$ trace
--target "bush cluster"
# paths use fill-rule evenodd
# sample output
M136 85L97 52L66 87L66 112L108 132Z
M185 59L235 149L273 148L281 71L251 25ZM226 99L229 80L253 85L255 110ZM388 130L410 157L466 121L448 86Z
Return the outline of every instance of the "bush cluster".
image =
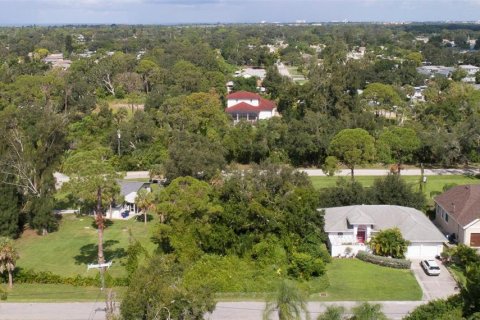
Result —
M363 261L383 266L388 267L399 269L410 269L411 264L410 260L401 259L397 259L385 257L378 256L368 253L364 251L359 251L356 256L359 259Z
M306 253L300 253L294 252L292 256L291 261L288 267L288 274L293 277L299 279L310 280L312 276L315 277L319 277L325 273L325 265L322 259L313 257Z
M72 277L66 277L55 274L51 272L45 271L36 271L29 269L25 270L21 269L17 269L14 275L14 279L16 283L21 283L54 284L60 284L78 286L98 286L100 283L100 276L98 273L96 277L86 277L79 275ZM128 286L128 280L125 278L115 278L111 277L108 273L105 273L105 283L109 286Z

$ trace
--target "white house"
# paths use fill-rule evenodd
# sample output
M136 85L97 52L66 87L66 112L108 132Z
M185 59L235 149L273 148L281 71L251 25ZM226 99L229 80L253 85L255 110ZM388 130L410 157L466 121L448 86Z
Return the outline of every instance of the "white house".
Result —
M123 198L123 202L114 205L108 210L107 215L109 218L120 219L125 218L122 213L128 212L128 217L135 215L140 212L136 206L136 200L138 192L142 189L150 190L150 185L149 183L133 181L118 181L120 188L120 194Z
M480 185L463 185L453 187L448 190L434 199L436 208L436 212L435 223L445 232L452 236L458 242L473 247L480 247Z
M353 205L343 207L325 208L325 230L328 235L328 244L332 256L344 255L349 247L354 254L360 251L369 251L368 242L378 231L395 227L399 228L404 238L410 242L406 255L407 259L422 259L433 258L438 255L443 251L443 244L447 239L428 218L425 214L413 208L390 205Z
M272 101L263 98L258 94L245 91L240 91L229 94L227 97L227 108L224 110L233 117L234 123L244 120L252 122L256 122L257 120L268 119L275 116L278 116L276 104Z

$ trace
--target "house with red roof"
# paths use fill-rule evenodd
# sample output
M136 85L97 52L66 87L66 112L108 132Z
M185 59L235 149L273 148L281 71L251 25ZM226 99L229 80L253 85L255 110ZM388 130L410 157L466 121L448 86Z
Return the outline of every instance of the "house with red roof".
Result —
M435 203L436 211L435 223L446 233L447 233L459 243L474 247L480 247L480 185L475 185L461 185L453 187L449 189L434 199Z
M278 116L276 104L273 101L266 99L255 93L244 91L232 92L227 97L227 108L224 110L233 117L234 123L244 120L251 122L255 122L259 120L266 119L276 116Z

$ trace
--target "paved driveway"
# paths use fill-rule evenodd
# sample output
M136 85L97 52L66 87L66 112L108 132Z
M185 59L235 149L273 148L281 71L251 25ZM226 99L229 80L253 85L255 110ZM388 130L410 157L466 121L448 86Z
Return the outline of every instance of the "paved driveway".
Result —
M441 271L439 276L430 276L425 273L420 264L421 260L412 260L412 269L417 280L419 284L423 291L423 300L430 300L448 297L449 296L458 293L457 284L453 278L450 273L443 264L439 263Z

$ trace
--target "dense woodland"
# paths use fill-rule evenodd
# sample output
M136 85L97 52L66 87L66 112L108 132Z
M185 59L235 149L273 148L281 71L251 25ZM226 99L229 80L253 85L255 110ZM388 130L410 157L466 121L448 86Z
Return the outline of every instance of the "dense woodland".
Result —
M116 171L149 170L153 176L166 178L166 185L151 201L162 221L155 239L162 254L151 262L147 277L130 290L132 306L124 303L126 318L141 318L158 311L138 294L158 271L189 279L188 285L180 283L178 292L161 291L172 283L151 287L151 294L170 301L175 295L198 297L198 291L210 296L198 299L199 305L188 311L197 316L211 309L211 292L230 288L219 280L209 292L200 280L212 265L237 266L240 273L254 270L252 263L276 268L257 275L259 283L269 289L271 273L304 279L321 275L329 258L324 246L323 219L316 207L361 203L392 203L424 208L425 199L393 176L379 181L368 191L353 182L341 181L338 186L318 195L306 177L292 171L292 167L315 166L333 174L339 165L352 169L367 164L416 164L454 166L480 162L480 91L460 80L465 76L458 70L449 78L439 76L427 79L415 69L423 63L456 67L460 64L480 65L480 40L470 49L467 40L480 38L479 25L363 25L286 26L266 25L151 26L80 26L0 28L0 188L0 235L17 237L26 225L45 233L54 231L58 223L51 210L75 204L88 211L97 205L97 190L102 189L103 206L107 207L118 192ZM281 116L255 123L241 122L235 125L225 112L226 81L234 80L234 90L256 91L256 82L234 77L234 72L244 66L264 67L267 71L264 96L276 102ZM274 64L278 61L297 68L308 80L301 84L281 75ZM68 69L53 68L42 60L50 53L61 53L73 62ZM72 182L60 192L56 191L53 175L57 170L72 175ZM426 85L424 103L411 100L415 87ZM348 59L348 53L366 47L363 59ZM93 178L102 174L110 178L99 181ZM420 36L430 38L427 43L415 39ZM456 47L444 43L444 39L456 42ZM240 174L238 167L251 169ZM386 118L386 111L395 116Z

